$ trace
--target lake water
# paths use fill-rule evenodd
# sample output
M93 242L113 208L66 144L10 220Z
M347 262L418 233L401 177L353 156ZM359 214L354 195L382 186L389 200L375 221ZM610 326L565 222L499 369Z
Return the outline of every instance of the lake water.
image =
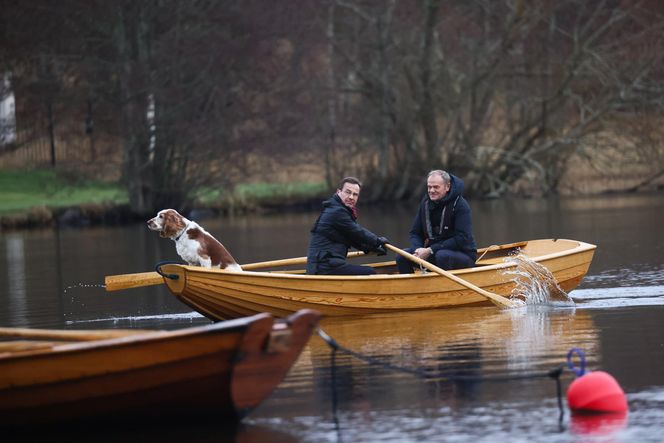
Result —
M572 238L599 245L589 272L579 288L571 292L574 307L532 307L504 311L489 307L323 320L321 328L344 348L333 356L330 346L315 335L287 377L272 395L236 428L214 424L173 424L120 431L107 428L93 440L131 441L382 442L420 441L491 442L661 441L664 430L664 275L664 194L522 200L473 201L474 229L479 246L539 238ZM0 233L0 326L40 327L70 329L105 328L180 328L210 322L174 299L162 285L106 294L102 286L105 275L151 271L160 260L178 260L172 241L162 239L142 225L11 232ZM305 213L209 219L201 223L226 245L240 263L306 255L309 229L318 213ZM546 373L564 364L569 349L583 349L589 370L603 370L613 375L625 391L630 410L627 416L572 417L563 397L574 376L569 370L562 374L563 416L559 407L556 384ZM360 223L399 246L406 246L414 207L361 207ZM76 440L73 430L62 438Z

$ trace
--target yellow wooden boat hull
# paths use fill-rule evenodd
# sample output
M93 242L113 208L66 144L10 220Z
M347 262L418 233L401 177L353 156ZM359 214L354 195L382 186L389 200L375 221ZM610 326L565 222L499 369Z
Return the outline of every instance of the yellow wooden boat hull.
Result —
M300 311L283 322L266 313L221 323L172 331L65 331L0 328L0 390L0 425L17 426L101 419L104 423L115 420L163 420L170 415L176 419L209 417L217 421L236 421L260 403L283 379L304 348L320 317L316 311ZM9 341L7 337L27 337L40 337L40 341L29 340Z
M394 262L374 264L380 274L369 276L330 276L308 275L292 271L254 272L249 271L235 272L169 264L161 267L167 287L178 299L209 318L216 320L236 318L262 312L269 312L277 316L286 316L300 309L314 309L327 316L360 315L401 311L491 305L485 297L443 276L432 273L418 273L406 275L387 273L395 270ZM519 252L548 269L563 290L569 291L577 287L589 269L596 246L576 240L556 239L542 239L520 243ZM456 275L490 292L509 297L515 287L514 276L507 273L516 266L504 261L505 255L500 252L514 249L497 247L496 251L479 260L476 267L452 271Z

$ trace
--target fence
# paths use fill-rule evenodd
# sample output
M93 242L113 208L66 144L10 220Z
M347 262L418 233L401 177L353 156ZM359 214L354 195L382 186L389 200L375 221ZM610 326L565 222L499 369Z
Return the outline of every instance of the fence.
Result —
M122 155L121 143L118 138L110 135L96 133L85 119L70 118L65 121L58 121L53 115L52 110L47 108L44 112L34 112L30 115L17 112L15 138L12 142L0 144L0 169L22 169L44 167L54 167L79 170L83 173L93 174L99 179L115 179L119 177Z

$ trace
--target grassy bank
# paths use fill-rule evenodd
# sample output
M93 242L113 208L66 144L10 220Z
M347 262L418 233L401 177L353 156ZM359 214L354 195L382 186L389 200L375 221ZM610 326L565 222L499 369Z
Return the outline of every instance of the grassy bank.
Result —
M225 211L233 209L238 209L242 210L296 205L314 199L318 199L326 193L326 187L324 183L317 183L298 182L294 183L262 183L238 184L232 192L224 192L220 190L201 189L195 195L196 203L204 206L217 208Z
M28 170L22 171L0 170L0 227L11 228L35 226L52 224L68 210L70 217L79 217L101 222L108 219L117 220L128 218L128 197L125 189L118 184L89 180L51 170ZM216 209L223 212L294 205L318 198L326 193L324 183L295 183L279 184L257 183L239 185L231 192L223 192L219 190L201 189L196 194L196 206Z
M79 179L75 177L56 173L51 170L29 170L25 171L0 171L0 215L18 214L42 207L52 209L76 206L82 204L126 204L128 199L125 191L118 185Z

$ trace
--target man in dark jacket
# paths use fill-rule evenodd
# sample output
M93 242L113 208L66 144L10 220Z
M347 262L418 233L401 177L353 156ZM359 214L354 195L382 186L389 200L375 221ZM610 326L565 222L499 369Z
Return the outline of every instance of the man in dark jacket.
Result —
M470 207L462 195L464 187L463 180L442 170L433 170L427 175L427 195L421 202L410 232L411 248L405 250L420 258L428 261L445 270L450 270L474 266L477 256L476 245L472 232L472 219ZM413 262L399 255L396 260L400 273L413 273Z
M345 261L350 246L366 252L374 251L381 255L385 254L384 244L388 242L386 238L377 236L357 223L357 211L356 206L362 184L356 177L346 177L342 181L334 196L323 202L323 209L311 230L311 234L307 257L307 274L347 275L368 275L376 273L372 267L350 264Z

